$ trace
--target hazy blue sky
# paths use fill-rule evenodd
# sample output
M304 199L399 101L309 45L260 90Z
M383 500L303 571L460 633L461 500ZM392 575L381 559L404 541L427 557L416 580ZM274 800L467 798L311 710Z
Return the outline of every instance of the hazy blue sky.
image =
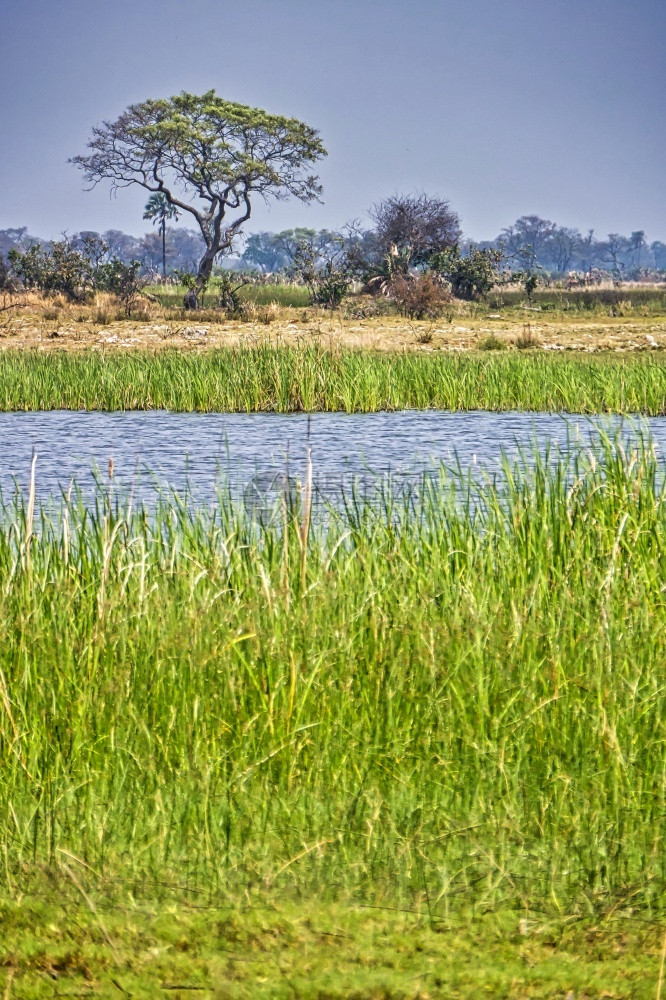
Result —
M85 194L81 174L66 159L84 150L91 126L146 98L214 88L224 97L302 119L319 129L330 154L321 167L325 204L282 203L269 211L259 202L249 230L303 225L335 227L363 214L372 203L391 193L420 190L448 197L461 216L465 233L475 238L491 238L520 214L536 213L562 224L608 232L644 228L649 239L666 239L666 193L664 103L666 88L666 2L657 0L357 0L0 0L0 227L27 225L32 232L52 237L65 230L118 228L137 233L147 229L141 217L146 195L139 187L110 198L107 187Z

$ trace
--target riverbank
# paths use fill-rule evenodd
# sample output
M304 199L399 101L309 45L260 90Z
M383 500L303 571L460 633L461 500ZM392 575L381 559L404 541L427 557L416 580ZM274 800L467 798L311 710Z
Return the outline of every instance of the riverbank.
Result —
M666 413L666 356L657 351L637 356L598 355L554 355L543 352L487 352L470 354L418 353L395 354L306 347L243 347L193 353L175 350L102 353L97 351L68 352L6 351L0 354L0 410L98 409L105 410L164 409L179 411L253 412L341 411L354 412L424 408L447 410L515 410L583 413L632 413L657 416Z

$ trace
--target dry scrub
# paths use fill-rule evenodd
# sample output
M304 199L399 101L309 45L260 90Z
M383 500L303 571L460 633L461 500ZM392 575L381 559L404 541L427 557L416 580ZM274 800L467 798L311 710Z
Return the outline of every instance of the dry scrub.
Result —
M379 351L455 352L482 349L495 342L509 349L594 352L599 351L628 352L666 349L666 316L625 308L617 316L531 311L514 308L495 313L477 304L451 303L439 319L414 320L394 315L382 315L373 302L355 301L336 313L312 308L290 308L271 303L244 302L240 318L228 319L218 309L189 313L164 307L147 297L129 321L110 295L99 294L92 303L76 306L59 297L45 298L34 292L4 300L5 309L0 314L0 350L29 348L46 351L117 350L132 348L159 350L168 347L186 350L245 345L320 345Z

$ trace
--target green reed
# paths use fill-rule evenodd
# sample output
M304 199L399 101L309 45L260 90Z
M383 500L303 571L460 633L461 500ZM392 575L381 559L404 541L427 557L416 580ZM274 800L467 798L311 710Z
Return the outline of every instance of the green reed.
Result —
M0 809L1 877L16 890L36 866L75 856L102 877L195 886L201 895L260 891L375 900L425 898L440 910L469 903L554 906L587 913L619 905L655 912L663 903L666 857L661 840L666 804L666 598L666 507L659 463L647 445L630 454L606 441L599 457L537 458L534 467L506 465L501 486L445 473L410 501L388 494L374 507L353 499L304 531L300 511L277 507L275 520L263 526L225 496L212 513L189 507L186 499L164 499L152 513L134 510L102 490L92 511L73 499L50 517L17 500L0 521Z
M666 363L653 355L630 359L530 356L383 354L269 346L215 350L198 354L173 351L102 354L98 352L71 353L5 352L0 355L0 410L77 409L138 409L161 408L180 411L333 411L362 412L411 408L566 411L583 413L612 412L657 415L666 413Z
M300 308L307 307L310 303L310 295L308 289L301 285L285 283L286 284L249 284L240 288L238 293L241 300L259 305L266 305L274 303L280 306ZM187 290L184 285L151 285L147 290L163 307L181 310L184 296ZM220 295L217 282L214 278L206 291L204 298L206 308L217 308ZM238 276L237 284L241 285L243 278ZM220 310L222 319L225 311Z

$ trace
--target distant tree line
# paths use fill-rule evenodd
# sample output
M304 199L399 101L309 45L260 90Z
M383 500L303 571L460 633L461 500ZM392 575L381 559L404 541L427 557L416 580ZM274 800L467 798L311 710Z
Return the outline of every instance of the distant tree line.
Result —
M461 238L459 227L444 232L444 243L459 246L461 257L468 257L471 248L501 250L503 267L511 271L540 270L553 275L602 270L618 278L636 278L649 273L666 271L666 242L658 240L648 243L642 230L637 230L627 235L611 233L604 238L597 238L592 229L585 232L556 224L535 215L523 216L501 231L495 239L474 244ZM380 217L406 198L394 197L378 204L380 215L373 228L349 227L343 231L319 230L303 227L274 232L259 232L246 236L241 254L223 261L224 267L270 274L288 274L292 268L297 247L307 241L315 249L324 250L337 241L356 248L367 262L379 262L392 245L412 248L416 239L416 249L409 249L410 264L423 264L432 234L400 234L399 227L404 220L404 205L395 212L395 218ZM195 272L205 245L200 234L189 228L165 226L160 219L160 230L138 237L113 229L104 232L82 231L67 238L73 249L81 249L94 238L107 245L101 260L117 259L126 264L138 261L143 275L158 275L162 270L164 252L167 274ZM47 251L54 243L31 234L25 227L0 230L0 256L5 260L12 249L23 252L37 244ZM435 236L436 250L441 250L442 232ZM425 198L430 211L433 199Z
M167 273L196 270L204 245L201 235L191 229L165 227L164 238L161 230L136 237L114 229L100 233L93 231L84 231L63 237L75 249L81 249L92 238L102 241L106 246L102 259L106 262L115 259L127 264L138 260L143 275L156 275L162 271L163 237ZM23 252L38 244L47 252L57 241L46 240L28 233L27 227L0 230L0 258L6 259L11 249Z
M369 210L369 225L350 224L342 231L299 229L244 235L255 201L292 197L305 203L320 199L322 187L312 168L327 154L317 130L303 122L223 99L212 90L199 95L183 92L168 98L151 98L126 108L117 118L94 125L85 151L69 160L82 171L89 188L102 183L114 189L137 185L149 194L143 217L156 228L138 239L117 230L78 233L53 241L41 241L24 228L0 230L0 288L32 288L79 298L98 290L113 291L130 303L141 281L174 275L186 288L182 306L199 310L212 277L217 273L221 307L234 311L239 287L229 272L233 267L254 273L242 282L273 276L289 277L308 286L313 303L334 309L353 286L390 297L411 315L433 314L448 294L467 299L482 298L495 284L522 281L528 300L544 274L560 276L569 284L648 277L666 271L666 244L658 240L649 245L642 230L600 238L533 215L522 216L493 239L476 244L463 240L459 217L443 197L400 193L380 201ZM178 228L173 224L183 216L197 229Z
M523 216L501 231L495 239L473 243L453 234L452 245L458 245L462 258L468 257L472 250L492 249L501 252L501 267L512 272L540 270L550 275L566 276L570 272L588 273L595 270L603 271L618 279L631 279L666 270L666 243L659 240L648 243L643 230L636 230L627 235L611 233L604 238L597 237L592 229L583 233L577 229L561 226L535 215ZM266 273L285 272L291 267L294 245L304 239L324 243L342 235L328 230L292 229L279 232L259 232L249 236L239 260L239 265ZM382 257L392 242L405 248L409 241L395 237L380 221L375 229L356 230L356 239L371 257ZM410 254L410 263L424 264L428 249L427 245ZM393 198L379 204L385 209L404 199ZM399 227L401 214L398 210L392 224Z
M571 271L588 273L596 269L608 272L615 278L639 278L652 271L666 271L666 243L659 240L648 243L643 230L636 230L627 235L610 233L605 237L597 237L591 228L584 233L577 229L561 226L535 215L521 216L513 225L502 230L494 240L480 243L480 247L501 248L507 264L518 269L540 269L554 275L565 275Z

